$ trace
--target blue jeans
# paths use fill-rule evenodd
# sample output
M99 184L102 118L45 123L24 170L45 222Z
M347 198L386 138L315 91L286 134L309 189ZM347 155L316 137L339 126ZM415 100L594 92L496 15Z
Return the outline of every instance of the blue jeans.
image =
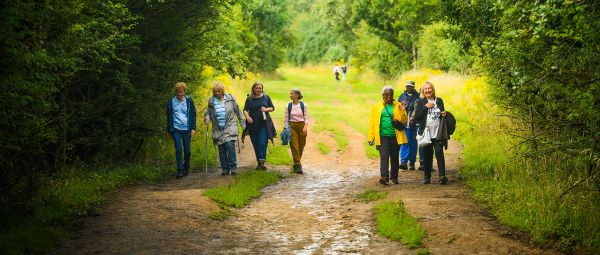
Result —
M176 158L177 162L177 172L182 173L189 171L190 164L191 148L190 150L191 132L188 130L181 130L175 129L171 134L174 142ZM182 160L182 146L183 148L184 160Z
M236 141L232 140L219 145L218 144L219 156L222 172L225 173L229 173L230 170L231 172L232 173L236 173L237 169L236 153L235 148L235 142Z
M250 136L251 140L254 150L256 158L257 161L264 160L266 160L267 146L268 145L266 127L262 127L257 130L253 131L250 132Z
M406 144L402 144L400 149L400 153L401 163L405 165L408 161L409 162L413 164L416 162L416 158L417 150L419 149L418 146L416 138L416 130L412 129L407 126L404 130L408 141Z

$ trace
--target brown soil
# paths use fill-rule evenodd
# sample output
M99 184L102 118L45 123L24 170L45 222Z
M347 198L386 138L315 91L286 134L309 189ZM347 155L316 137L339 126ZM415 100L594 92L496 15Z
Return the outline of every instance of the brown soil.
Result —
M398 242L377 236L373 216L373 206L376 202L366 203L356 199L357 195L369 188L389 192L388 199L404 201L407 209L428 232L423 246L434 254L560 254L555 251L535 248L516 238L511 229L502 226L484 209L471 199L470 192L457 179L460 145L452 140L446 153L448 185L421 185L422 171L404 171L400 173L401 184L384 187L378 184L379 161L366 159L363 144L367 142L365 136L345 126L351 142L343 153L338 153L330 134L310 134L303 158L304 175L293 175L277 184L263 189L263 195L244 208L234 210L234 215L222 221L208 219L208 214L220 210L216 204L202 195L204 189L233 181L231 176L221 177L217 169L213 169L205 176L203 168L183 179L172 179L163 184L124 188L95 215L85 219L75 239L63 242L53 253L60 254L416 254L420 249L410 250ZM248 171L255 166L253 151L248 138L238 159L242 171ZM333 150L327 155L322 155L316 147L317 141L325 142ZM289 174L288 168L269 166L269 170ZM434 173L433 183L438 183Z

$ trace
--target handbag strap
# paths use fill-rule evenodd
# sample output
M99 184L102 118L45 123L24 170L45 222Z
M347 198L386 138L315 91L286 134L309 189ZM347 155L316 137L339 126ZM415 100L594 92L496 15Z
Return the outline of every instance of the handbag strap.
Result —
M391 115L386 107L385 102L384 105L384 109L388 114L390 118L392 123L393 123L393 119L394 121L393 116L394 115Z

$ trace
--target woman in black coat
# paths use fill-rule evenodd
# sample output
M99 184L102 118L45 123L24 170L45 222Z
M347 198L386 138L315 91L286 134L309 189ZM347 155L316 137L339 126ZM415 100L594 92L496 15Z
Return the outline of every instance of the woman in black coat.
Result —
M422 89L421 98L416 101L414 119L418 127L417 136L423 135L423 132L430 132L431 143L423 147L424 173L424 184L429 184L431 181L431 174L434 150L438 166L440 184L445 185L448 180L445 174L445 161L443 151L443 147L447 145L447 140L436 140L435 137L436 137L441 117L446 116L443 100L435 95L435 89L432 83L426 81Z

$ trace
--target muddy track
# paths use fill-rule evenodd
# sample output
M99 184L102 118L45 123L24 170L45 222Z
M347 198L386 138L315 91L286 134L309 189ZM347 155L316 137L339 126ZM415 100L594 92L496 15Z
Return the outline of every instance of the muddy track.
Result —
M207 188L231 182L231 177L220 177L215 170L207 176L202 173L195 173L181 180L172 179L161 185L132 187L121 190L97 215L85 219L76 239L64 242L52 253L61 254L416 254L417 250L410 250L399 243L380 237L376 234L372 208L374 204L358 201L355 196L367 189L387 191L390 199L403 200L409 213L418 219L428 232L428 237L424 241L424 246L434 254L559 254L555 251L532 248L526 243L518 240L511 230L498 224L487 212L470 199L469 191L457 179L456 172L460 145L453 142L446 153L449 185L422 185L420 171L405 171L400 174L401 184L384 187L377 184L378 175L378 161L367 160L362 145L366 137L346 126L351 143L342 155L334 152L323 156L316 147L316 141L332 141L322 137L328 134L310 135L303 161L305 175L293 175L277 184L263 189L264 194L245 208L234 210L235 215L223 221L209 220L207 214L218 210L218 206L200 194ZM251 169L254 165L252 148L248 143L239 157L241 169ZM270 171L279 171L287 174L290 170L271 166Z

